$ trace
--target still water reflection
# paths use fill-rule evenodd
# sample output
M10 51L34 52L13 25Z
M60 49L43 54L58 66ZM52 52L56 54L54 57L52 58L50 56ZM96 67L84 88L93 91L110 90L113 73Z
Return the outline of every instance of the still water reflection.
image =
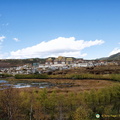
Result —
M18 88L22 88L33 87L42 88L46 88L50 87L55 86L55 84L48 82L36 82L38 83L35 82L27 83L27 81L23 83L18 82L12 83L14 82L10 82L6 80L0 80L0 89L8 88L9 87Z

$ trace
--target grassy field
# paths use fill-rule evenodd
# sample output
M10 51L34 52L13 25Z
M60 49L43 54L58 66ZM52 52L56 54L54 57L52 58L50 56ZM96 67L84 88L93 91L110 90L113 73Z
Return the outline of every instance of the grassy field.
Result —
M16 75L15 78L8 78L6 79L14 83L15 82L21 82L25 83L34 82L48 82L56 84L54 87L50 88L48 88L49 93L50 92L54 90L55 90L58 92L66 93L71 92L77 92L87 90L87 91L92 89L96 89L104 88L108 86L111 86L115 84L120 84L120 74L118 74L120 71L120 67L118 66L99 66L101 67L96 67L93 69L80 68L65 70L59 71L55 71L51 73L53 74L40 74L34 75L36 74L30 75ZM34 89L32 88L26 88L29 89Z
M12 120L19 120L18 117L21 120L30 120L30 118L33 120L59 120L57 119L66 120L97 120L96 115L96 114L105 115L119 115L120 113L120 80L119 67L117 68L113 67L113 68L102 67L100 68L95 68L92 70L83 68L71 70L57 71L54 72L50 75L46 74L41 76L37 75L37 76L33 75L27 76L18 75L19 79L16 79L11 77L7 78L10 82L22 82L20 83L29 82L48 82L56 84L57 85L50 88L41 89L39 88L26 88L16 89L16 88L1 90L0 93L0 120L10 120L11 118L8 113L7 109L12 108L10 112L12 115ZM120 118L111 117L110 120L117 120ZM105 118L101 117L100 119L108 119L110 118ZM35 78L37 77L37 79L32 79L32 77ZM117 72L115 72L115 69L117 69ZM25 79L20 79L21 78L27 78Z
M75 79L10 79L8 80L12 82L12 83L16 82L27 83L38 82L36 83L41 82L48 82L53 83L56 85L54 86L49 88L45 88L49 91L48 92L52 93L50 92L55 91L58 93L66 93L64 94L72 92L77 93L84 91L89 91L93 89L97 90L99 89L108 87L118 84L120 85L120 82L107 80L90 79L81 79L83 80L78 79L74 80ZM31 91L34 89L38 90L39 92L39 88L23 88L24 91L25 89Z

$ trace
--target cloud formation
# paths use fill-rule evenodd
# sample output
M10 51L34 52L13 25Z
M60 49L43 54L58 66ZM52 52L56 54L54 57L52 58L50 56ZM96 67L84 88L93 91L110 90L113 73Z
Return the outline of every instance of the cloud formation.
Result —
M3 42L6 37L5 36L1 36L3 37L0 37L0 42Z
M0 39L0 50L1 50L2 47L2 43L6 37L5 36L1 36ZM4 54L0 51L0 59L2 59L4 56Z
M112 55L117 53L120 52L120 48L114 48L110 53L109 55Z
M14 41L18 42L21 41L17 38L13 38Z
M60 37L59 38L51 40L47 42L42 42L34 46L29 47L19 50L10 52L10 56L9 58L21 59L24 58L33 58L40 57L38 58L54 57L60 56L73 57L83 57L87 55L86 53L81 54L81 51L86 48L89 47L97 45L100 45L104 43L104 41L102 40L87 41L81 40L75 40L75 38L73 37L68 38Z

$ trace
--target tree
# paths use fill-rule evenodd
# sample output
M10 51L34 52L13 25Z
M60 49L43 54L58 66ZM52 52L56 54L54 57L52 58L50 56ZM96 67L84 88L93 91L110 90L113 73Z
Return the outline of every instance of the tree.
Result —
M4 116L1 117L8 119L6 120L20 120L18 119L22 120L22 116L21 118L19 118L21 115L20 107L21 101L20 100L19 91L16 89L10 87L10 88L3 90L3 91L1 95L0 101L2 109L2 111L4 115Z
M89 110L85 109L85 107L81 106L77 108L74 114L74 118L73 116L74 120L88 120L89 118Z

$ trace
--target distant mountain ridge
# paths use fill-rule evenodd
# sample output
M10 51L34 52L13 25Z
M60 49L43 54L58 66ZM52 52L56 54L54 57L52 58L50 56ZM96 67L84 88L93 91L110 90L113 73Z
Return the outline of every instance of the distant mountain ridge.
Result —
M114 54L108 57L102 58L99 59L102 60L120 60L120 52L115 54Z
M109 57L107 58L110 60L120 60L120 51L119 53L112 55Z

